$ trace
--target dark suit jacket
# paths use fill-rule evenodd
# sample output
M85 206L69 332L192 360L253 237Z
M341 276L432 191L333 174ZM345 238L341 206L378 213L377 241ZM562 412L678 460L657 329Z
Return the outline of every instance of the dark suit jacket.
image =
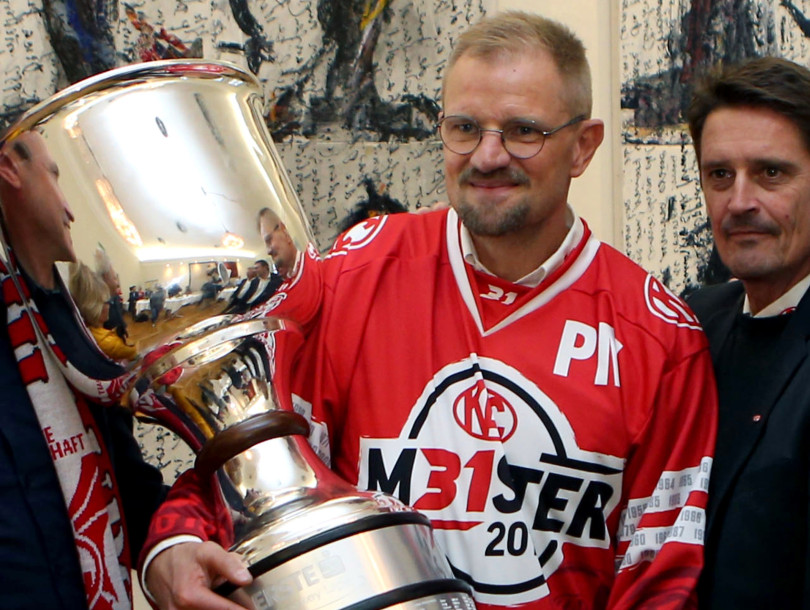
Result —
M123 314L124 311L121 297L117 293L109 299L109 307L108 320L104 322L103 327L109 330L115 329L117 334L124 339L128 335L126 322L124 321Z
M270 280L265 286L260 295L256 296L256 292L258 288L260 279L257 277L252 279L250 284L244 295L232 301L230 305L222 313L234 313L239 314L244 313L253 307L266 301L275 293L279 286L283 283L283 278L278 274L274 273L270 275Z
M806 294L781 335L778 357L772 359L761 386L746 404L729 405L735 409L751 409L737 424L724 423L722 416L718 425L734 425L733 441L718 449L710 486L709 513L706 547L706 564L700 586L700 605L705 608L762 609L810 608L810 363L810 294ZM718 357L743 303L744 294L741 282L733 282L698 291L687 300L701 321L707 334L718 375L735 375L732 371L726 372Z
M0 606L3 610L40 608L71 610L87 607L82 575L68 513L48 446L21 378L8 335L5 305L0 301L0 464ZM164 497L166 491L159 471L144 461L132 432L132 416L121 407L104 407L90 404L90 408L111 458L121 496L133 568L143 544L151 516ZM60 345L76 345L83 335L78 328L52 324L52 312L40 307L52 328L63 327L53 335ZM50 301L59 315L69 315L63 304L55 296Z
M237 285L229 300L229 305L235 302L241 297L240 292L248 280L247 278L243 278Z
M250 283L242 296L236 297L236 293L240 290L244 282L247 281L247 278L240 283L239 286L232 296L229 304L222 313L234 313L239 314L244 313L247 309L247 299L251 298L255 292L258 286L259 278L255 277L249 281Z
M283 280L279 274L274 273L269 276L269 281L265 286L261 293L257 296L255 296L255 289L252 295L249 295L245 300L246 305L250 308L265 302L274 294L283 281Z

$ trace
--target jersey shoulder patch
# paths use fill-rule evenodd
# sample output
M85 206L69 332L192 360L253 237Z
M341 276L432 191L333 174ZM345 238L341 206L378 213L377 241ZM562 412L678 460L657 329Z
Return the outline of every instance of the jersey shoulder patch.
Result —
M344 256L353 250L357 250L367 247L379 235L388 220L388 216L384 215L367 219L355 225L338 237L332 247L326 258L331 258L337 256Z
M696 316L689 308L686 303L669 290L664 284L649 274L644 285L644 298L648 309L653 315L667 323L680 327L696 330L701 330L702 328Z

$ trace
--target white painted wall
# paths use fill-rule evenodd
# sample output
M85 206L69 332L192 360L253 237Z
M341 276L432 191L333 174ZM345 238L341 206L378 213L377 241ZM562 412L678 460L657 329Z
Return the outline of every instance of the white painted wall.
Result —
M594 100L593 116L605 121L605 139L585 174L573 182L569 199L576 211L586 220L596 236L612 245L620 244L622 222L620 145L618 53L617 28L619 6L615 0L498 0L497 10L520 10L537 13L565 24L580 37L585 45L592 73Z

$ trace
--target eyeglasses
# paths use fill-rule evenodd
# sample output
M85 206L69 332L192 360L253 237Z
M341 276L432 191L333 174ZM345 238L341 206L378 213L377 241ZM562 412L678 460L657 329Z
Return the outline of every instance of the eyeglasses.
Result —
M463 155L471 154L478 146L485 132L499 133L504 147L511 156L520 159L527 159L536 155L542 150L546 138L569 126L585 120L586 115L578 115L562 125L549 130L542 130L535 121L527 119L514 119L507 122L503 129L482 129L475 119L460 115L453 115L442 118L437 125L438 130L443 143L452 152Z

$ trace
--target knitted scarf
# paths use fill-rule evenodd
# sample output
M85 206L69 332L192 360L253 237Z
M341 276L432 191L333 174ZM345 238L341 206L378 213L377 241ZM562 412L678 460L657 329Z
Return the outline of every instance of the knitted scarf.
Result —
M132 607L129 556L122 506L109 456L86 399L103 404L113 404L119 400L131 376L110 380L93 379L81 372L68 361L60 347L56 345L9 250L5 247L6 261L0 256L0 285L7 312L8 332L22 379L33 405L54 463L71 522L84 580L88 606L91 610L128 609ZM86 329L79 316L74 314L78 325Z

